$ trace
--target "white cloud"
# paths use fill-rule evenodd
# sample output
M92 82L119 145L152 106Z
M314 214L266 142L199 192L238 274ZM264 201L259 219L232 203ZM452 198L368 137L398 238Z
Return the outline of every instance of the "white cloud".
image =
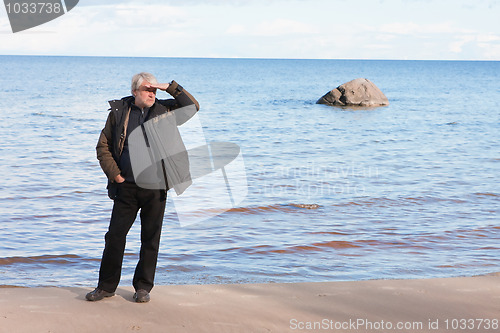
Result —
M380 41L387 42L388 42L395 39L397 37L393 34L384 33L380 34L377 34L375 37L375 39Z
M464 45L468 44L476 39L474 36L470 35L466 36L462 36L456 39L456 41L451 42L449 45L449 51L453 52L458 54L462 52L463 50Z
M252 36L270 37L281 36L291 36L316 34L320 31L314 26L300 21L281 18L277 18L277 19L261 22L252 26L240 24L234 24L228 27L224 32L231 35Z
M417 36L428 35L447 34L466 33L470 33L471 30L455 27L453 23L448 21L447 22L420 24L413 22L397 22L386 24L381 25L379 28L375 28L375 30L381 33L401 35L412 35Z
M244 25L240 24L232 24L226 31L226 33L232 35L237 35L248 34L247 28Z
M377 44L373 43L371 44L367 44L366 47L368 49L376 50L387 49L392 49L392 46L388 44Z
M449 43L449 51L457 54L461 54L464 50L466 46L472 47L478 50L482 54L482 58L486 60L498 60L500 57L500 35L490 34L479 34L471 34L458 36L455 41Z
M167 5L158 4L142 5L129 4L114 6L115 10L115 23L119 26L128 26L133 29L147 29L154 30L163 28L166 26L172 26L173 23L178 24L180 23L185 24L188 19L189 21L189 13L184 9L180 7L175 7Z
M478 43L478 46L482 49L483 59L488 60L494 60L498 61L500 53L500 44L496 44Z
M189 15L181 8L157 4L150 5L120 4L122 5L83 6L77 7L67 14L48 23L20 33L0 35L0 43L4 52L14 54L45 54L80 55L120 55L149 56L148 52L160 42L165 43L182 35L182 30L192 22L188 21ZM164 15L155 15L162 12Z
M294 35L313 34L318 33L318 29L311 25L299 21L279 18L272 21L268 21L258 24L254 31L252 31L252 34L260 36L273 36Z
M500 41L500 35L492 34L494 33L491 33L487 34L482 34L477 37L478 42L483 43L493 42Z

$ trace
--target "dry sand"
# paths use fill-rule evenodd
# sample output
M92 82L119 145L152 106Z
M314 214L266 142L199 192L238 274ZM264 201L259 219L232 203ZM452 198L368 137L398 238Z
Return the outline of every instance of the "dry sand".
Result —
M280 284L157 286L153 289L150 303L141 304L133 303L133 288L118 288L116 296L97 302L87 302L84 297L91 288L0 288L0 332L10 333L63 332L79 333L96 332L500 332L500 272L486 276L414 280L376 280L370 281Z

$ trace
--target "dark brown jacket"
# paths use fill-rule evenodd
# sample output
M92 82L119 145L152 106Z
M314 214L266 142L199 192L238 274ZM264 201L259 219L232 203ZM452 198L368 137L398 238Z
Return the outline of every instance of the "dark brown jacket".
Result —
M111 108L105 126L101 132L96 148L98 158L101 167L108 179L108 188L109 192L113 192L114 188L114 180L121 172L118 162L122 153L125 142L127 132L127 128L131 107L134 100L134 96L130 96L117 100L113 100L109 102ZM159 116L167 112L186 106L194 104L199 111L199 104L193 96L174 81L172 82L166 91L175 98L173 99L160 100L156 99L156 101L149 111L149 119ZM113 193L108 193L111 198L115 198Z

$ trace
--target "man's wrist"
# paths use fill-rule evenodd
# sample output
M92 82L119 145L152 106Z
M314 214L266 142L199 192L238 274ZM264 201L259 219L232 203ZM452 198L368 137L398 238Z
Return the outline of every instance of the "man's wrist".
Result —
M183 87L180 85L174 80L172 80L169 85L169 86L166 91L168 93L174 97L176 97L183 92Z
M172 80L169 84L168 89L167 87L166 92L173 96L175 94L177 86L178 86L177 82L174 81L176 80Z

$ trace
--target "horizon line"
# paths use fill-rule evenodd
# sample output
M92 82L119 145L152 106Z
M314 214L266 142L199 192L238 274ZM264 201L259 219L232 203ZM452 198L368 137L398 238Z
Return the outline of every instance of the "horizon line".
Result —
M297 58L251 57L214 57L206 56L208 57L200 56L128 56L106 55L75 55L53 54L0 54L0 56L39 57L70 57L103 58L154 58L159 59L163 58L170 59L186 59L229 60L233 59L238 60L322 60L359 61L441 61L472 62L470 61L479 62L498 62L499 60L477 59L413 59L391 58Z

